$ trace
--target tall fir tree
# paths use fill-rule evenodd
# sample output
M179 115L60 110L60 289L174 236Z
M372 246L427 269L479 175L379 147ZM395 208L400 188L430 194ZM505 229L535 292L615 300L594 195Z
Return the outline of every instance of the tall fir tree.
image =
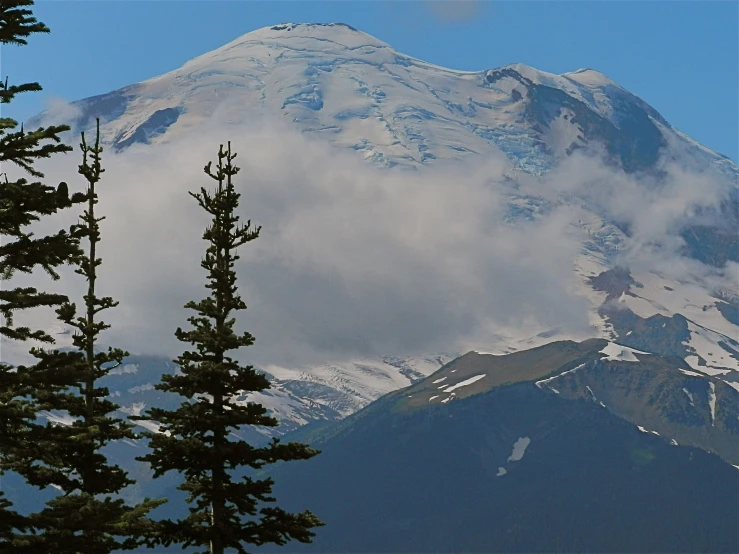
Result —
M31 287L17 287L6 289L5 285L15 273L30 273L40 267L55 280L60 279L56 269L74 260L79 254L78 238L66 229L47 236L36 236L28 228L35 222L84 199L79 195L70 199L65 182L54 188L42 183L44 174L33 167L35 163L56 154L71 151L71 147L61 143L60 134L70 129L64 125L44 127L28 132L12 118L0 117L0 165L4 172L0 174L0 473L8 448L19 448L19 436L36 417L37 406L23 398L25 389L21 372L3 361L1 343L8 340L23 341L33 339L51 344L54 340L42 330L14 324L14 315L23 310L59 306L67 299L64 295L41 291ZM0 48L26 45L28 36L50 32L47 26L37 21L29 7L33 6L33 0L3 0L0 4ZM28 520L12 510L12 506L0 489L0 551L7 550L10 538L19 530L28 528ZM42 90L38 83L9 84L7 76L0 84L0 104L9 104L18 94ZM20 178L10 181L7 172L8 164L19 167L33 179Z
M77 259L75 272L87 280L87 292L83 297L85 310L78 315L76 305L66 301L57 310L58 320L75 329L72 352L37 348L30 350L40 361L34 366L20 368L28 397L38 408L61 411L73 420L69 425L37 422L29 423L21 435L22 443L16 448L11 448L5 466L21 474L30 484L40 487L55 485L63 494L50 500L42 511L28 517L33 532L17 533L11 543L15 552L69 554L107 554L116 550L133 550L147 542L158 526L147 517L150 511L165 501L146 500L135 506L127 505L119 495L123 488L134 483L123 469L109 463L101 450L112 441L136 438L132 424L111 416L120 407L109 400L109 389L98 386L98 381L122 364L127 352L110 346L106 351L97 348L100 333L111 327L99 319L99 313L119 305L111 298L97 295L98 269L102 262L97 251L101 238L99 223L106 218L95 215L99 197L96 188L102 173L99 119L94 147L87 144L83 132L81 145L83 160L78 172L88 181L85 194L86 208L73 232L86 242L86 252Z
M42 217L49 215L83 200L79 195L70 200L66 183L62 183L57 187L48 186L39 181L29 182L24 177L10 182L6 172L0 182L0 233L4 238L0 251L0 279L7 282L17 271L29 273L39 266L54 279L60 279L54 268L68 263L79 253L78 240L65 229L53 235L37 237L27 228ZM0 117L0 164L11 163L21 168L34 178L42 179L45 175L33 167L35 162L58 153L69 152L73 148L62 143L59 134L70 129L67 125L43 127L29 133L22 128L14 132L19 123L11 118ZM0 313L5 321L0 327L0 335L10 339L21 340L34 339L48 342L52 340L44 331L13 326L13 312L36 307L58 306L67 299L64 295L42 292L30 287L0 291ZM0 6L0 45L27 45L26 37L34 33L48 33L49 29L33 17L31 11L22 7L34 5L32 0L4 0ZM7 77L0 85L0 104L9 104L18 93L42 90L38 82L9 86Z
M234 312L247 309L237 290L234 262L239 259L236 249L259 236L261 227L251 229L251 221L241 226L236 212L240 198L231 180L238 172L229 141L227 150L219 148L217 169L213 173L211 161L205 167L204 172L218 183L214 193L202 188L200 193L190 193L212 218L202 237L208 244L201 267L206 270L210 296L198 302L189 302L184 306L198 314L187 318L193 330L176 329L175 335L180 341L194 345L194 350L184 352L174 361L182 371L176 375L164 375L157 389L178 394L187 399L176 410L153 408L139 418L154 419L162 425L158 433L149 433L151 453L139 459L150 464L156 478L171 470L183 474L185 480L178 488L188 493L189 516L177 521L163 520L161 543L167 546L176 543L185 546L205 546L210 554L222 554L227 548L246 554L245 545L286 544L290 539L308 543L314 534L310 529L324 524L309 511L293 514L271 504L258 509L259 504L276 502L272 495L272 478L258 479L253 476L234 478L234 470L245 467L256 470L274 462L307 459L319 453L301 443L281 443L275 438L265 447L256 447L235 438L231 431L247 425L275 427L278 423L261 404L236 402L235 398L243 392L266 390L270 387L269 380L251 366L242 366L226 354L230 351L254 344L254 337L250 333L236 334Z

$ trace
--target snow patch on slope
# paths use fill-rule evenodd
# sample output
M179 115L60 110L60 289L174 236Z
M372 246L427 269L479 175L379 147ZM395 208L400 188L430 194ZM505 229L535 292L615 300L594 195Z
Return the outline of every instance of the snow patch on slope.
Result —
M444 390L445 393L448 393L452 391L472 384L478 381L487 376L487 374L480 374L475 376L474 376L458 383Z
M518 461L522 459L527 448L531 442L529 437L521 437L514 443L512 452L507 461L512 462Z
M383 395L408 386L414 382L438 370L440 366L451 360L453 356L446 354L440 354L436 356L399 358L386 358L382 360L365 360L339 364L312 365L298 370L275 366L264 367L265 372L276 378L278 384L301 382L323 385L344 394L348 402L346 405L331 405L344 416L350 414ZM330 400L320 400L316 402L325 402L330 406Z
M575 372L580 369L586 365L586 363L583 363L570 370L567 370L557 375L541 380L535 382L535 384L538 388L542 388L543 385L551 381L561 377L567 374ZM559 394L559 392L555 390L555 393Z
M688 351L694 353L684 359L695 370L708 375L723 375L733 371L739 371L739 344L735 341L726 336L688 321L688 328L690 332L690 339L684 343L687 347Z
M66 413L53 412L49 411L40 411L39 414L44 417L50 422L57 425L70 426L79 419Z
M616 361L639 362L639 360L635 354L649 355L649 353L641 351L611 342L609 342L605 348L598 353L605 354L605 358L600 358L607 361Z
M688 319L703 327L730 337L739 335L739 328L727 320L716 307L717 299L711 295L711 286L707 283L699 282L697 278L693 281L680 281L668 279L653 272L632 272L633 279L639 283L640 287L632 287L628 295L624 295L618 300L641 318L647 318L657 314L668 316L679 313Z
M146 405L144 402L138 402L126 407L120 407L118 410L129 415L134 416L140 416L142 411L145 409Z

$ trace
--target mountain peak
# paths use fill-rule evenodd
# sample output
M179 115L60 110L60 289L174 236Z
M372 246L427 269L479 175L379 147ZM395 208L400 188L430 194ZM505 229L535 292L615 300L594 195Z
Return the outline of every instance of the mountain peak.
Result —
M332 43L351 48L366 46L387 47L387 44L364 32L348 24L339 22L315 23L299 23L287 22L254 30L241 36L233 42L240 43L252 43L256 42L275 43L283 43L283 41L319 41L325 45ZM321 49L319 44L313 44L311 49Z
M558 74L547 72L522 63L511 63L495 70L491 70L491 72L500 72L506 70L513 70L521 76L536 84L544 85L565 90L571 90L571 83L573 82L589 88L608 85L615 86L621 88L618 84L604 74L596 70L589 68L581 68L575 71Z
M605 85L620 86L607 76L601 72L590 68L581 68L576 71L564 73L561 76L577 82L584 85L591 86L603 86Z
M360 32L355 28L347 24L339 22L333 22L331 23L284 23L272 26L268 29L275 31L284 31L289 32L298 29L306 29L340 27L342 27L348 30L356 32Z
M587 68L561 74L546 72L518 62L494 69L467 72L441 67L407 55L367 33L341 22L309 23L286 22L256 29L167 73L104 95L77 102L83 114L73 124L84 130L102 114L103 138L120 150L133 144L167 141L212 116L215 107L228 100L236 122L258 114L284 117L303 132L323 135L333 143L361 152L364 158L384 166L399 165L417 167L441 158L460 161L469 155L485 156L488 152L504 153L518 169L535 174L546 172L572 152L605 142L610 156L629 171L653 167L668 138L675 143L677 150L695 152L710 164L721 164L722 172L735 176L736 166L680 136L653 108L597 71Z

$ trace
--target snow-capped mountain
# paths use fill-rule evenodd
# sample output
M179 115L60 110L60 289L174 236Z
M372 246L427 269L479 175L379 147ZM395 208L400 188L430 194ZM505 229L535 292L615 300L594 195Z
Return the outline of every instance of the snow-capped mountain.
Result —
M384 357L378 360L365 360L346 363L324 364L289 369L270 366L263 369L271 379L271 388L265 391L242 396L238 400L261 403L281 422L279 429L265 428L258 431L264 435L283 434L309 423L341 419L359 410L385 394L411 385L436 371L456 356L447 353L425 357ZM121 411L128 414L138 415L144 408L155 405L162 406L169 401L179 405L181 398L165 395L153 388L162 373L176 372L176 366L166 359L147 356L131 356L117 374L106 378L105 383L111 389L114 401L122 406ZM149 428L156 427L154 423L140 422Z
M598 71L586 68L556 76L518 63L495 69L465 72L439 67L398 52L383 42L344 24L282 24L253 31L166 74L102 95L74 102L77 114L67 122L77 131L89 130L99 116L104 143L119 151L138 145L168 142L191 133L221 109L230 125L245 125L256 116L280 117L304 134L356 152L374 165L418 168L446 160L461 161L503 153L516 169L508 178L515 192L518 173L541 178L576 151L602 150L607 163L629 174L646 173L658 180L664 159L679 160L716 173L732 185L717 211L686 222L680 232L685 242L684 254L715 268L739 259L739 241L736 235L739 168L729 159L706 148L671 126L656 110ZM739 288L733 279L687 276L678 282L648 268L633 272L615 267L615 259L629 235L628 226L583 197L556 200L576 203L589 213L579 223L589 236L573 270L580 276L581 294L591 299L592 336L609 339L646 352L683 358L697 375L715 376L739 390ZM430 374L461 352L379 359L304 367L262 368L273 377L273 389L257 397L287 424L285 430L316 420L342 418L386 393L409 385ZM157 379L152 365L150 372L137 371L110 377L130 381L130 386L110 385L128 411L157 400L149 385ZM480 348L498 354L528 349L551 341L571 338L554 329L513 337L502 330ZM553 201L522 193L510 194L511 222L533 218ZM28 124L32 126L55 114L43 112Z
M460 354L442 352L426 356L383 356L378 358L286 368L275 366L260 367L270 378L271 386L268 390L239 398L244 401L256 401L267 407L281 423L279 428L258 429L262 435L283 434L309 423L341 419L359 410L385 394L406 387L423 379ZM125 359L125 363L103 379L102 384L110 389L111 399L121 406L120 413L130 415L138 415L148 407L155 406L174 408L182 400L175 395L164 394L154 388L162 374L172 374L178 370L176 365L166 357L134 354ZM0 357L4 362L32 364L34 359L27 353L27 345L21 343L3 342ZM57 348L72 348L72 334L57 323L50 320L45 327L55 339ZM137 424L150 430L158 430L158 424L140 420ZM51 419L60 423L71 422L67 416L48 414ZM252 439L263 440L264 436L253 436Z
M558 159L594 140L604 142L608 153L630 170L646 169L656 162L660 148L669 147L675 154L692 153L736 176L737 168L727 158L706 149L672 127L657 111L598 71L586 68L556 76L518 63L492 70L465 72L436 66L397 52L386 43L344 24L282 24L253 31L164 75L105 94L73 103L81 111L72 123L77 130L90 129L96 116L102 119L103 140L122 150L133 144L168 141L191 130L225 104L231 124L245 124L256 114L279 114L306 133L323 136L333 144L355 149L370 159L386 165L416 165L443 158L463 160L470 155L502 151L521 169L535 173L551 169Z

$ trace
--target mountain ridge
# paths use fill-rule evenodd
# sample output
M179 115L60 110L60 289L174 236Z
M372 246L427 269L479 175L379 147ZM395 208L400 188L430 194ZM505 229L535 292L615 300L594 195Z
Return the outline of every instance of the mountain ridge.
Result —
M398 52L386 43L344 24L291 24L266 27L249 32L212 51L192 59L179 68L103 95L71 103L82 111L77 128L89 127L97 116L103 116L103 138L118 148L125 148L135 143L161 140L189 112L198 110L171 93L182 85L206 88L211 91L230 84L247 93L251 90L257 92L271 86L265 72L273 72L283 65L295 67L294 82L289 88L296 89L294 94L286 96L279 106L266 107L288 117L301 117L321 123L320 129L331 130L330 116L341 116L340 108L327 118L315 117L324 108L325 92L331 88L320 79L338 68L356 81L358 93L371 95L377 93L375 108L362 107L364 117L378 116L377 105L389 96L382 83L367 83L367 91L362 91L361 66L373 67L391 79L385 83L401 86L400 91L419 91L417 77L432 72L454 77L465 92L461 99L449 94L449 84L440 83L437 91L433 83L426 89L442 103L429 113L453 122L458 115L469 115L474 124L469 130L481 140L472 139L481 153L486 150L485 143L491 143L500 148L526 171L542 172L552 165L521 158L513 143L491 131L490 124L473 113L492 109L492 103L476 98L497 75L506 73L516 81L557 89L601 115L617 128L625 120L608 100L609 94L617 93L664 127L664 132L673 133L677 142L685 142L720 166L726 162L720 155L698 148L694 142L683 140L656 110L597 71L581 69L559 75L544 72L522 64L508 64L496 69L460 71L435 65ZM419 154L407 152L390 153L387 145L362 150L379 164L422 163L436 158L423 157L424 151L439 157L440 153L422 149ZM379 114L405 147L414 146L412 137L393 127L395 122L408 119L402 113L379 110ZM526 96L509 78L493 89L503 93ZM158 110L131 110L142 95L152 104L162 100ZM132 121L110 128L109 124L127 111ZM529 151L530 157L538 142L528 143L520 136L518 144ZM496 106L505 107L505 97L495 99ZM193 121L202 119L205 114L191 114ZM222 100L230 95L226 88L221 88ZM731 163L722 169L737 172ZM162 88L173 90L161 98ZM258 103L266 98L252 95ZM499 123L505 123L506 118L496 117ZM220 76L220 81L207 78ZM322 58L318 64L312 57ZM204 74L202 66L210 67ZM298 36L293 30L304 31Z
M439 67L395 51L390 45L344 24L286 24L254 30L165 74L102 95L72 102L78 113L68 121L76 131L90 129L96 116L102 119L103 144L119 152L174 140L193 132L221 110L232 124L245 126L257 115L281 118L299 132L363 156L369 163L383 167L424 168L444 159L462 163L504 153L514 169L504 182L509 199L509 221L511 225L532 220L564 199L551 200L523 192L517 172L539 178L576 152L603 151L611 164L630 174L653 173L657 184L663 160L671 158L717 172L731 183L730 197L716 213L709 213L710 226L685 225L686 255L719 269L739 259L735 209L739 168L728 159L700 145L671 126L655 109L598 71L584 68L558 75L513 63L500 68L466 72ZM739 290L729 279L717 284L699 276L680 283L650 269L625 276L614 272L630 233L628 225L576 196L571 202L585 206L591 212L577 224L589 235L576 262L580 291L592 301L592 335L656 354L680 356L697 375L716 376L735 388L739 387L739 328L732 315L739 305ZM388 381L401 388L435 370L427 362L435 356L414 356L426 369L405 375L381 358L303 368L262 368L274 372L275 398L261 398L286 414L289 429L312 420L305 391L322 396L314 412L316 419L346 416L387 392ZM548 341L574 338L553 329L542 329L527 336L491 335L489 349L499 354L536 347ZM134 386L118 390L127 410L142 402L149 382L143 379ZM362 368L372 368L374 378L362 381ZM613 277L612 288L597 285ZM37 122L54 115L46 112L33 120ZM448 353L442 363L463 352Z
M739 390L714 377L706 378L692 371L682 358L642 352L604 339L589 339L581 342L557 341L531 349L508 354L482 354L472 351L449 362L427 377L403 389L390 393L344 420L315 429L298 430L293 436L319 444L349 431L363 418L382 417L386 414L422 411L465 401L473 397L492 395L498 390L526 384L565 401L581 400L595 404L643 432L659 436L672 445L687 445L714 453L739 470Z
M567 400L528 381L505 385L444 404L410 410L392 407L400 398L400 393L392 394L331 428L318 432L311 441L323 454L299 467L279 466L272 471L276 484L275 492L290 508L303 508L308 497L327 523L311 545L298 545L296 552L647 552L732 552L738 541L736 512L739 472L716 455L671 441L619 417L591 400L580 398ZM307 435L298 433L292 437L304 440Z

